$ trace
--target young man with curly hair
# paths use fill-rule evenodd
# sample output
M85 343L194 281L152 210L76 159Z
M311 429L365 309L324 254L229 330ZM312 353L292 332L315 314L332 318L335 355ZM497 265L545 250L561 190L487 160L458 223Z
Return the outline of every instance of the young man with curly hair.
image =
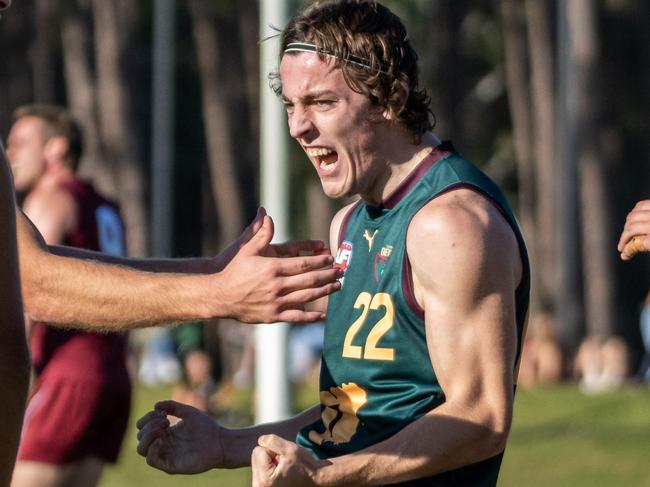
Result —
M281 61L275 87L286 108L290 135L300 144L320 178L324 192L332 199L357 195L361 198L341 210L332 221L330 236L336 266L344 270L341 291L329 298L320 382L320 404L287 421L235 431L210 422L193 408L170 402L161 403L139 421L139 450L151 465L169 472L199 472L210 468L252 465L253 486L459 485L495 486L511 422L516 373L529 303L530 272L523 238L510 208L498 187L488 177L433 134L427 96L418 85L417 58L401 20L377 1L341 0L317 3L291 20L281 35ZM183 421L170 427L166 414L179 416Z

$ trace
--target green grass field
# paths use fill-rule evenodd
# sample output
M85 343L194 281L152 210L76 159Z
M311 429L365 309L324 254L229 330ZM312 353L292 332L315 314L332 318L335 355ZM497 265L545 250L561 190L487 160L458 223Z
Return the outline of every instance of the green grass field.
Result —
M626 389L618 392L596 396L586 396L571 386L528 391L522 390L517 393L514 423L501 472L499 486L504 487L566 486L571 487L650 487L650 388ZM131 428L125 441L120 463L106 470L101 487L165 487L169 486L200 487L204 486L235 487L250 485L250 471L246 469L231 471L215 471L195 476L169 476L147 466L143 458L135 453L135 427ZM138 388L135 395L132 424L157 400L169 397L169 390ZM297 402L306 407L315 393L301 391ZM238 402L242 408L250 407L250 398L243 397Z

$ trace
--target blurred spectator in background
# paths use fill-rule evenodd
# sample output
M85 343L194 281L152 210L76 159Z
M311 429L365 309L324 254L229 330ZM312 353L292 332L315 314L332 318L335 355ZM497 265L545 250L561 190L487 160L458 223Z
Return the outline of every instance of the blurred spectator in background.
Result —
M139 351L138 355L139 359L138 368L138 378L141 383L149 387L174 384L180 380L181 376L181 365L176 354L174 340L170 330L163 328L151 328L153 329L135 330L132 342L136 342L136 347Z
M204 324L199 322L194 322L181 325L171 330L172 337L175 344L175 351L182 365L182 382L175 387L172 394L172 398L180 402L191 405L202 411L214 416L217 412L216 404L212 399L217 389L217 384L213 375L213 364L212 359L205 349L204 336Z
M563 359L561 350L555 338L551 314L540 312L531 319L524 343L518 378L518 384L524 387L532 387L538 385L550 385L562 379L563 365Z
M627 343L619 336L601 337L592 335L586 337L581 344L575 359L574 372L579 381L579 387L585 394L593 394L615 390L623 385L629 374L629 352Z
M80 486L91 487L97 484L104 462L116 462L129 417L131 387L126 365L126 335L93 333L55 328L42 323L32 323L28 333L36 378L26 412L18 458L12 483L14 487ZM117 256L125 255L124 226L117 206L96 192L91 184L75 176L82 152L82 136L78 125L63 108L41 105L30 105L19 108L14 114L14 122L8 138L7 154L13 169L15 188L23 197L23 210L37 227L48 244L80 247Z
M324 338L324 321L310 324L292 326L289 336L289 357L290 361L289 372L289 378L295 384L305 384L317 386L320 367L320 358L322 354Z

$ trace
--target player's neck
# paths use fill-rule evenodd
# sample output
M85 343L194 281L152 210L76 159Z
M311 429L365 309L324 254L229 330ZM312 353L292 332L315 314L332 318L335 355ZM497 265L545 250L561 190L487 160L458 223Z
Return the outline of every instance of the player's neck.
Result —
M30 192L30 194L37 193L55 191L59 190L62 187L75 179L74 173L68 168L64 166L58 166L60 167L49 168L38 180Z
M371 205L376 206L388 198L422 161L432 152L434 148L440 144L440 140L432 132L428 132L422 138L420 144L414 144L409 141L404 141L400 144L394 144L388 153L385 164L385 172L377 181L373 188L374 190L369 195L361 195L365 202Z

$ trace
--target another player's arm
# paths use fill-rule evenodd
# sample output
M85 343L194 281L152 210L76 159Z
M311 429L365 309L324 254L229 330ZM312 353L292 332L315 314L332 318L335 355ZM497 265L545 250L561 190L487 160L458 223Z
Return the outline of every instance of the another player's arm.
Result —
M162 272L146 272L136 269L142 263L61 247L61 254L82 258L73 258L51 253L37 230L21 212L16 209L19 252L25 309L34 319L50 323L100 329L122 329L159 324L208 319L212 317L230 317L246 322L294 321L305 322L322 320L322 313L303 311L304 303L338 290L337 272L330 268L331 257L326 255L288 258L268 257L273 230L272 220L262 212L236 245L223 252L233 252L222 259L228 263L220 271L193 275L207 264L203 259L196 267L180 265L179 274L169 270L179 264L163 261L144 265L149 269ZM83 259L91 256L110 263Z
M0 144L0 229L0 290L0 363L0 375L3 403L3 418L0 424L0 485L9 485L17 451L29 380L29 357L26 342L22 311L15 227L15 204L13 194L13 186L1 142Z
M623 260L629 260L637 253L650 251L650 200L644 200L637 203L631 212L627 215L626 222L617 246Z
M356 453L332 459L329 467L312 463L315 485L380 485L429 476L483 460L500 453L504 448L511 422L516 348L516 332L514 294L521 277L521 263L516 240L511 229L496 209L483 198L468 190L457 190L433 200L414 217L408 231L407 248L412 267L417 300L424 307L427 342L433 367L445 393L446 402L384 441Z
M45 193L37 194L32 194L26 198L23 208L24 213L28 216L30 220L36 227L45 241L49 245L60 245L64 243L65 236L72 231L77 221L79 209L73 197L66 190L60 189Z
M149 465L169 473L199 473L214 468L238 468L250 465L252 451L256 447L259 436L272 433L290 441L294 440L300 428L316 420L320 413L320 408L315 406L288 420L239 429L230 429L222 427L211 418L195 408L172 401L163 401L156 404L155 409L144 416L137 422L138 432L138 453L145 457ZM168 414L182 420L171 427L167 418Z

